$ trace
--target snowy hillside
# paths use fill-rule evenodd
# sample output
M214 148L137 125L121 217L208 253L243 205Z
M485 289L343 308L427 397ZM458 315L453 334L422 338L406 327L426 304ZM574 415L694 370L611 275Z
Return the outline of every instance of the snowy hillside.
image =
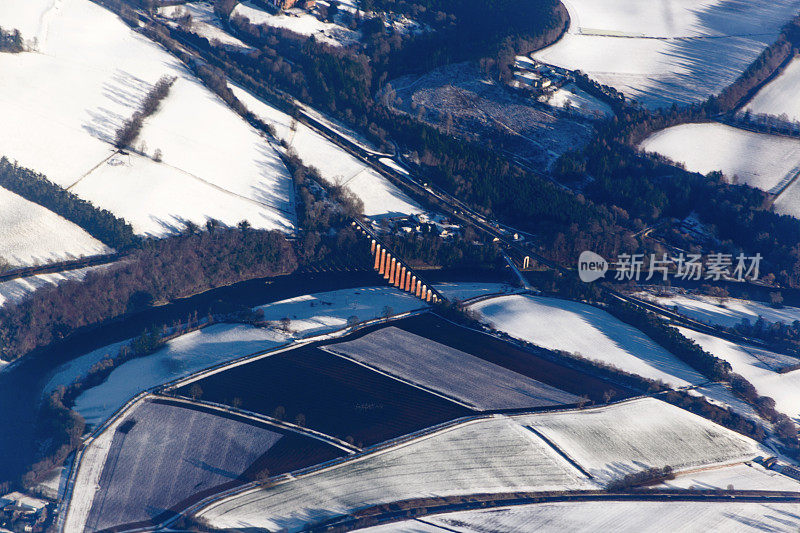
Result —
M194 33L211 41L215 40L221 44L235 48L248 49L252 48L225 31L220 20L214 13L212 2L208 1L200 1L198 2L190 2L183 5L167 6L159 8L158 13L166 18L173 19L179 19L188 15L191 19L190 29Z
M675 102L682 104L699 102L733 82L764 48L776 40L781 26L795 15L800 3L796 0L733 2L722 0L659 2L643 2L636 0L564 0L571 20L568 32L555 44L536 53L535 57L544 62L584 72L601 83L613 86L650 107L663 107Z
M356 43L362 38L360 32L352 30L335 23L321 21L313 15L301 9L291 9L285 10L278 14L272 14L258 7L250 2L242 2L236 6L232 14L247 18L252 24L262 24L273 27L286 29L301 35L312 36L320 42L333 46L344 46Z
M745 320L753 324L760 317L767 322L779 322L789 324L800 319L800 308L790 307L774 308L766 304L755 301L732 298L721 299L705 295L695 294L664 296L654 296L648 293L639 293L634 296L650 300L661 306L672 309L677 306L678 312L695 320L712 325L720 325L726 327L733 327Z
M0 258L14 266L28 266L60 261L83 256L107 253L111 251L108 247L88 234L81 228L39 205L31 202L3 188L0 188Z
M363 533L482 533L500 531L507 533L527 533L531 531L559 533L566 531L585 533L600 531L614 531L618 533L640 533L644 531L667 531L675 533L692 533L698 531L736 531L742 533L755 533L767 531L776 533L796 531L800 523L792 503L694 502L595 501L591 502L569 502L520 505L504 508L458 512L422 517L416 520L384 525L358 530Z
M221 363L259 352L264 352L295 339L344 329L350 316L357 316L361 321L382 317L385 306L390 306L396 314L417 309L424 305L419 299L395 289L387 287L373 287L311 294L258 307L264 312L264 319L275 323L276 328L260 328L239 324L218 324L180 336L168 342L164 348L148 356L133 359L117 367L103 383L86 391L77 398L74 409L82 415L88 424L97 425L138 393L149 388ZM86 375L92 365L109 356L116 356L120 348L129 341L125 341L107 346L84 355L58 368L45 388L46 395L60 385L67 386ZM288 332L282 331L277 324L284 317L290 319Z
M263 138L200 83L178 61L161 48L129 28L112 13L87 0L7 0L0 9L0 27L23 29L25 39L37 38L37 51L18 54L0 54L0 114L15 128L4 128L0 135L0 153L46 175L51 180L100 206L129 219L138 233L162 235L190 220L202 224L208 216L233 224L247 217L254 227L291 230L294 222L291 185L287 170ZM163 76L178 77L159 111L147 120L133 147L149 156L116 154L112 144L117 129L135 112L154 83ZM162 164L150 159L158 148L163 154Z
M766 114L778 116L786 113L788 120L800 120L800 101L797 97L797 88L800 83L800 59L794 58L781 74L761 89L745 107L743 111L749 111L754 114Z
M622 404L584 411L497 417L462 424L388 448L367 454L331 467L283 481L266 488L255 488L213 503L197 514L216 528L243 527L298 530L307 524L381 503L413 498L529 490L593 488L627 473L651 466L672 465L675 469L720 463L737 463L765 452L753 441L692 414L654 399L648 398ZM585 476L581 470L590 472L594 479Z
M797 360L745 345L733 343L729 341L683 328L680 328L682 334L698 343L701 347L712 354L729 362L734 372L740 374L753 384L760 395L770 397L775 400L775 408L796 420L800 420L800 370L783 373L777 371L788 362L797 363Z
M541 434L560 450L593 476L596 482L604 483L630 473L652 467L670 466L676 471L719 464L733 464L764 454L766 450L756 442L699 416L653 398L644 398L619 404L576 412L547 413L515 416L517 422Z
M346 463L261 490L256 489L216 503L201 511L200 516L216 528L243 527L298 530L306 523L327 518L366 506L416 497L495 492L511 490L541 490L565 488L589 488L594 485L542 441L509 420L497 418L463 425L412 441L407 444L370 454Z
M364 215L371 216L395 215L421 213L422 209L411 199L385 178L315 131L272 106L266 103L239 87L231 85L234 94L247 108L261 119L275 127L277 137L284 142L298 155L305 165L316 168L328 183L345 185L364 202Z
M592 306L560 299L532 296L514 295L485 300L472 306L488 323L512 336L549 349L561 350L616 366L622 370L665 382L677 387L706 381L701 375L634 328L623 323L606 312Z
M648 152L658 153L686 166L687 170L703 173L720 170L729 178L738 177L737 183L746 184L767 191L778 189L787 183L800 172L800 141L783 137L755 133L716 123L684 124L656 132L642 142L640 148Z

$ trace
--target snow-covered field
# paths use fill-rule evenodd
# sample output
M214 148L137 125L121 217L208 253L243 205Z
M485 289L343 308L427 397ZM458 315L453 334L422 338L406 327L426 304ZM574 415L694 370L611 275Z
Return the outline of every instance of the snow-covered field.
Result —
M264 488L255 488L211 504L197 514L216 528L237 527L297 530L308 524L368 506L404 499L512 491L569 490L592 488L630 472L653 466L672 466L677 469L741 462L766 453L755 442L699 417L650 397L606 407L576 411L489 418L462 424L401 444L355 458L346 462ZM569 461L573 461L597 478L589 480ZM560 451L537 435L530 427L545 435ZM502 527L487 531L508 531Z
M223 45L239 48L247 49L251 48L240 40L226 32L223 28L219 19L214 13L212 2L201 1L175 6L166 6L158 9L158 14L170 19L178 19L188 14L191 18L191 31L198 35L211 41L215 40Z
M733 343L729 341L683 328L680 328L682 334L698 343L701 347L712 354L729 362L736 373L740 374L753 384L760 395L770 397L775 400L777 410L784 413L800 422L800 369L785 373L778 373L775 369L781 367L780 362L786 362L786 357L753 347Z
M292 31L301 35L312 36L320 42L334 46L345 46L359 42L361 38L361 33L335 23L321 21L313 15L299 8L292 8L277 14L272 14L259 8L250 2L242 2L235 7L232 16L238 15L249 19L252 24L263 24Z
M669 296L655 296L648 293L637 293L635 296L650 300L657 304L671 309L676 306L679 313L698 321L713 325L718 325L729 327L739 325L744 319L753 324L760 316L767 322L778 322L790 324L796 320L800 320L800 308L790 307L774 308L766 304L755 301L732 298L726 298L722 299L710 296L698 294L677 294Z
M74 486L64 524L64 531L83 531L92 506L95 495L99 488L99 482L119 424L123 421L124 416L116 420L101 434L96 438L87 442L74 482Z
M234 94L249 110L274 127L278 138L288 144L306 165L317 169L323 179L330 184L341 184L346 186L364 202L364 214L371 216L398 215L419 213L423 210L410 198L382 176L321 135L272 106L266 103L239 87L231 85Z
M800 59L794 58L781 74L761 89L745 107L743 111L749 111L754 114L767 114L779 116L785 113L790 120L800 120L800 102L797 98L797 88L800 83Z
M370 333L357 339L327 346L326 350L400 380L455 400L468 408L480 410L526 408L578 403L576 396L458 350L394 327L387 327Z
M604 483L630 473L650 467L670 466L677 471L697 467L741 462L770 452L754 441L692 413L652 398L645 398L609 406L573 412L548 413L513 416L517 422L542 434L565 454L593 476L597 482Z
M781 26L795 16L800 3L796 0L755 0L751 2L732 2L724 0L682 0L671 2L643 2L636 0L564 0L571 19L569 30L559 41L535 54L536 59L570 69L583 71L601 83L613 86L650 107L663 107L675 102L680 104L698 102L719 91L734 81L765 47L776 40Z
M139 233L162 235L188 219L201 224L208 217L235 222L248 216L253 227L291 229L294 221L290 177L274 151L259 134L199 82L172 55L129 28L112 13L87 0L7 0L0 9L0 26L5 28L24 27L38 39L40 53L0 54L0 113L11 126L0 131L0 153L46 175L51 180L102 207L128 216ZM156 149L163 151L163 164L145 157L116 155L112 143L117 129L132 115L154 83L164 75L178 78L158 112L148 120L134 146L152 157ZM131 191L135 191L133 205L127 203Z
M187 220L202 224L209 216L229 226L235 226L240 220L247 220L255 228L272 228L276 219L276 211L257 200L220 189L193 176L161 163L157 163L148 158L132 153L124 156L116 155L92 172L71 190L80 196L111 211L129 222L137 233L158 236L182 230Z
M290 318L289 328L296 339L316 335L346 327L349 318L354 317L359 321L374 319L383 316L385 310L393 314L405 313L428 306L419 299L409 294L390 287L366 287L309 294L258 307L264 312L264 320L277 322L284 318Z
M98 266L94 267L88 267L69 271L47 274L42 274L24 278L20 278L4 282L0 282L0 306L18 303L38 289L50 285L55 285L67 280L74 280L79 281L83 280L88 273L95 270L107 268L106 266Z
M794 503L694 502L592 501L533 504L494 509L450 513L423 517L414 520L361 529L360 533L484 533L501 531L505 533L552 532L592 533L599 531L613 531L619 533L661 532L690 533L701 531L753 533L787 533L796 531L800 526L800 517Z
M589 305L553 298L522 295L514 295L486 300L471 306L497 329L515 337L549 349L578 353L585 357L613 365L623 370L649 378L663 381L677 387L704 382L705 378L636 329L620 321L604 311Z
M111 414L140 392L178 377L185 376L222 362L271 349L285 342L286 338L276 331L259 329L244 325L219 324L186 334L168 342L166 347L151 355L133 359L117 367L103 383L82 393L76 400L73 409L82 415L88 424L96 425L108 418ZM77 369L88 361L101 359L107 355L115 355L120 345L112 345L105 349L93 352L74 362L72 368ZM46 388L51 389L55 384L72 383L72 375L65 372L57 374Z
M504 418L493 418L459 426L389 449L369 454L327 469L264 489L256 489L213 504L199 512L199 516L216 528L237 527L297 530L305 524L349 512L361 507L416 497L498 492L510 490L539 490L593 487L589 481L548 446L530 432Z
M117 432L111 447L106 466L99 480L100 489L89 514L87 524L87 531L99 531L121 525L151 520L194 495L229 482L241 474L262 455L273 449L284 438L283 434L261 426L180 405L145 400L126 415L125 420L131 427L123 433Z
M43 207L0 187L0 258L14 266L28 266L111 252L109 248L76 225ZM2 295L0 291L0 304L2 304Z
M77 399L74 408L92 425L99 424L130 399L142 391L229 360L269 350L292 340L345 328L349 317L355 316L361 321L382 317L385 305L391 307L394 313L400 313L424 307L420 300L398 290L387 287L352 289L307 295L262 306L266 320L278 322L285 317L290 318L289 332L282 332L278 326L264 329L238 324L217 324L178 337L168 342L166 347L151 355L130 360L116 368L103 383L82 393ZM45 395L61 385L69 385L88 373L91 366L107 357L115 357L120 349L128 340L98 349L57 368L45 388Z
M703 490L718 489L726 490L731 486L736 490L768 490L800 492L800 482L774 471L766 469L757 463L739 464L722 468L707 470L681 475L672 480L665 481L659 487Z
M686 166L687 170L703 173L720 170L730 179L738 177L737 183L746 184L767 191L778 190L800 172L800 140L751 132L716 123L694 123L675 126L656 132L643 141L639 147L646 151L658 153Z

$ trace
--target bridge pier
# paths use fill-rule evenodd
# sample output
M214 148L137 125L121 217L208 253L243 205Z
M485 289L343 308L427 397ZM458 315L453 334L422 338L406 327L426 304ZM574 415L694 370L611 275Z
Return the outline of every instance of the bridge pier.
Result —
M404 286L406 274L406 267L402 265L399 269L400 273L396 276L395 283L395 287L400 288Z

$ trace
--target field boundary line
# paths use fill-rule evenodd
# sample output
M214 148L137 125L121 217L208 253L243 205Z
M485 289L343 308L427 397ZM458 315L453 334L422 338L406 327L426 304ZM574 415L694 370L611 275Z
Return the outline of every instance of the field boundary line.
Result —
M184 377L167 382L157 387L156 390L173 390L223 371L237 367L273 355L289 350L300 348L312 343L335 339L381 323L402 319L429 311L428 307L424 307L390 316L365 321L353 326L349 326L336 330L307 337L301 337L273 347L265 351L258 351L233 360L220 363Z
M428 524L421 516L434 516L456 512L492 509L513 509L525 505L538 505L557 502L575 502L598 501L625 502L706 502L710 504L730 502L759 503L800 503L800 493L781 491L737 490L721 493L711 490L667 489L652 490L632 489L627 491L579 490L525 491L486 493L467 493L450 496L421 498L394 501L387 504L377 504L329 519L306 525L302 531L344 531L360 530L364 527L410 521L416 521ZM442 531L452 531L444 527Z
M155 393L150 396L157 399L184 404L193 407L202 407L224 412L228 414L253 421L259 422L309 437L336 447L350 454L359 453L362 449L345 441L313 429L307 428L252 411L240 409L210 401L196 400L182 396L174 396Z
M578 471L589 479L594 479L594 477L578 463L578 461L573 458L547 437L531 425L521 425L521 427L534 435L546 444Z
M366 448L360 453L340 458L285 474L280 475L266 481L254 482L240 488L241 492L227 495L216 501L211 500L204 506L200 506L201 502L197 503L198 510L209 509L221 504L230 499L288 483L303 478L330 470L347 466L417 443L447 432L491 418L497 418L497 415L476 416L453 420L433 427L424 429L419 431L433 430L428 433L416 435L402 442L393 442L386 446L381 446L391 441L378 444L374 447ZM408 437L413 434L409 434L398 438ZM267 494L261 498L269 498Z
M378 367L355 359L350 356L336 352L327 346L320 346L320 350L368 369L369 370L387 377L394 380L436 396L471 410L481 410L477 406L469 404L464 401L451 397L446 394L427 387L423 385L415 383L406 378L400 377Z
M57 531L64 532L65 524L72 506L72 498L77 476L80 471L83 456L87 448L101 435L138 403L151 395L176 388L228 369L278 353L300 347L323 340L327 337L332 339L349 334L370 326L428 312L428 306L391 316L368 320L356 325L298 340L293 340L265 351L261 351L199 371L193 374L172 380L143 390L120 407L108 418L94 429L83 441L75 452L75 458L72 462L64 493L59 507L65 506L64 511L60 513L56 525Z

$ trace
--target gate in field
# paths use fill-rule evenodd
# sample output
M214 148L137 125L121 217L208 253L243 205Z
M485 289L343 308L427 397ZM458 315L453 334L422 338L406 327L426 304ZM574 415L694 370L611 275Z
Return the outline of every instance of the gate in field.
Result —
M373 269L383 276L388 283L427 302L435 303L446 301L445 297L437 290L423 280L419 275L388 249L371 229L355 218L351 224L362 233L370 242L370 250L373 262Z

